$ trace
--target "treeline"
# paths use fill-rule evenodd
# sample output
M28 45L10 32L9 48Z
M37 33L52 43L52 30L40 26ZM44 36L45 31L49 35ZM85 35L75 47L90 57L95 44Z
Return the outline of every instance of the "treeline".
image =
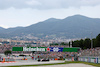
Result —
M96 47L100 47L100 34L97 35L99 36L95 36L97 37L92 39L92 40L89 38L78 40L74 41L73 40L71 44L70 42L68 43L63 43L65 42L59 43L55 43L49 45L68 45L72 44L72 47L81 47L79 48L84 49L91 48L91 44L92 42L92 47L95 48Z
M84 39L74 41L72 42L72 46L75 47L79 47L83 49L91 48L91 44L92 42L92 47L95 48L96 47L100 47L100 35L99 33L97 37L92 39L92 40L89 38L87 38L83 40Z

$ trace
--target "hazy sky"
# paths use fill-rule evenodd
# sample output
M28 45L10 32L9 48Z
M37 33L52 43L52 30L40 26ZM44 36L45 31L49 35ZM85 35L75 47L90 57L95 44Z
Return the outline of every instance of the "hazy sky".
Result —
M34 24L38 22L43 21L49 18L54 18L63 19L69 16L76 15L74 14L79 14L90 17L95 18L100 18L100 0L0 0L0 26L6 28L10 27L23 26L28 26L32 24Z

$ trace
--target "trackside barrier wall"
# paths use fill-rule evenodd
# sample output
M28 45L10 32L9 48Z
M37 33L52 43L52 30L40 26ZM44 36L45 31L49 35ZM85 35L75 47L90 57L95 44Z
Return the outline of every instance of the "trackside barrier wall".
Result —
M4 62L15 61L13 58L2 58L1 57L0 62Z
M65 61L74 61L74 57L70 58L66 58Z
M3 58L0 58L0 62L3 61Z
M98 63L100 63L100 57L98 60Z
M96 63L100 63L100 58L96 57L80 57L79 56L78 61L89 62Z

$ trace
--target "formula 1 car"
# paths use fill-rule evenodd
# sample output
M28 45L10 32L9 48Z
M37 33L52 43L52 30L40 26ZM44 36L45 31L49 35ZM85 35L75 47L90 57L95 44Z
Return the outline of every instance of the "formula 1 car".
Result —
M39 57L38 62L47 61L49 61L49 58L44 58L40 59Z

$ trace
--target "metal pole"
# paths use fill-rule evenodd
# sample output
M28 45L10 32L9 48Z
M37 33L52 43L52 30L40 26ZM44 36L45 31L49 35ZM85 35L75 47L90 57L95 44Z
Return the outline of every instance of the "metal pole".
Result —
M92 31L91 34L91 50L93 47L92 36Z
M70 42L70 49L72 46L72 39Z

